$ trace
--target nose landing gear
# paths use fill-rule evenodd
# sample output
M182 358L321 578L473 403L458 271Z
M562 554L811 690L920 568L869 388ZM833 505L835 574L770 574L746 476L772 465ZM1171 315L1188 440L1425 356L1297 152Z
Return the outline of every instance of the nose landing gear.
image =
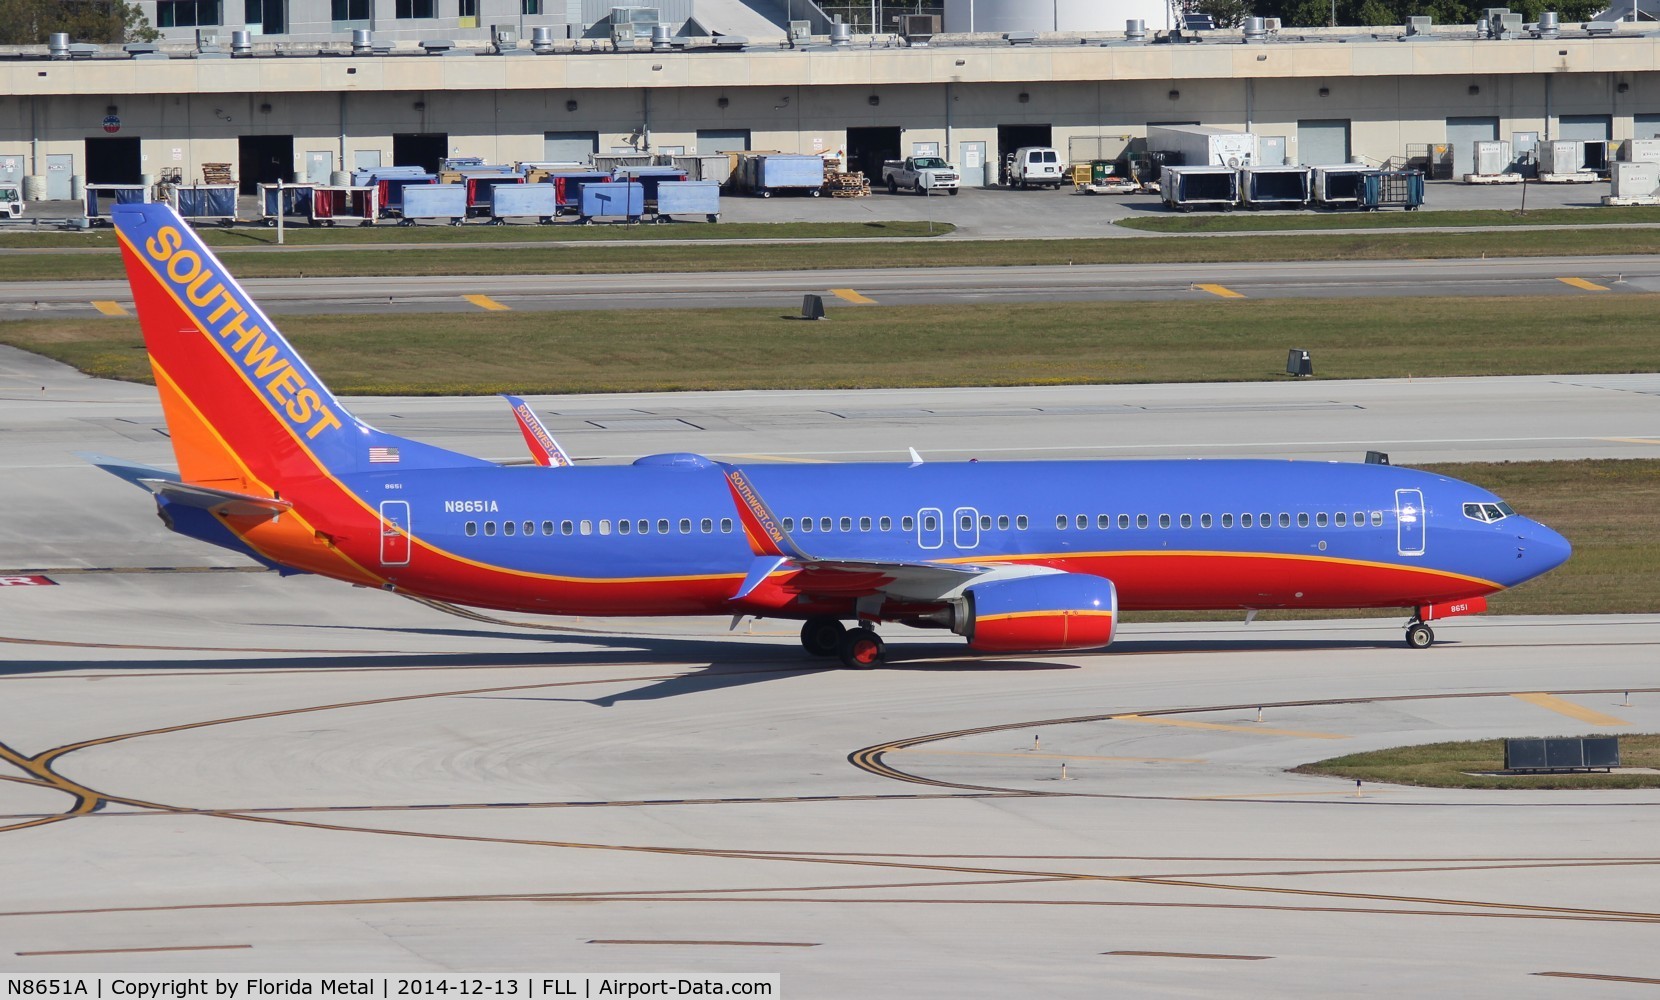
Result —
M1418 649L1424 649L1430 647L1434 641L1434 633L1430 626L1415 617L1408 625L1405 634L1405 642L1409 648Z

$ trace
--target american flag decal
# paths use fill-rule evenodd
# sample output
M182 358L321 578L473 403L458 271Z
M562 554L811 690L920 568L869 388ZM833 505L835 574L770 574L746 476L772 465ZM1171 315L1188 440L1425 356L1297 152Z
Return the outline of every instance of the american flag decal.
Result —
M373 464L386 463L399 463L399 450L393 447L370 446L368 454L369 462Z

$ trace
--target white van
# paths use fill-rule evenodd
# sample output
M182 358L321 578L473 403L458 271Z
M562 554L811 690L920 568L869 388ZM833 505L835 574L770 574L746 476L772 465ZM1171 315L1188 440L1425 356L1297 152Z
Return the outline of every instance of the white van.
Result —
M0 218L16 219L22 217L24 204L21 197L20 188L14 185L0 185Z
M1049 147L1022 147L1009 155L1006 167L1006 184L1023 189L1035 186L1049 186L1059 190L1065 178L1064 165L1057 151Z

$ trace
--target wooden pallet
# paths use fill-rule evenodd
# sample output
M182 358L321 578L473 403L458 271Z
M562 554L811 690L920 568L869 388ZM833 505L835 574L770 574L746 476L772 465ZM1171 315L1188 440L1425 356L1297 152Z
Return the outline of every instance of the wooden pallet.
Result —
M868 196L871 192L871 184L862 172L833 172L827 174L823 190L832 197L849 198Z
M203 183L210 184L227 184L234 183L231 167L230 163L202 163L202 169Z

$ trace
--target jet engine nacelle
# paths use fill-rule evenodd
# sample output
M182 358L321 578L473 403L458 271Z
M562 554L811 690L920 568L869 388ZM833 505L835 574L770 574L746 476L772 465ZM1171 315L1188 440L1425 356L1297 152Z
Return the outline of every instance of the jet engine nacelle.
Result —
M996 652L1017 652L1104 647L1110 643L1115 631L1117 608L1116 588L1109 579L1082 574L1061 573L1004 580L996 580L973 586L965 592L964 603L951 628L968 638L971 649Z

